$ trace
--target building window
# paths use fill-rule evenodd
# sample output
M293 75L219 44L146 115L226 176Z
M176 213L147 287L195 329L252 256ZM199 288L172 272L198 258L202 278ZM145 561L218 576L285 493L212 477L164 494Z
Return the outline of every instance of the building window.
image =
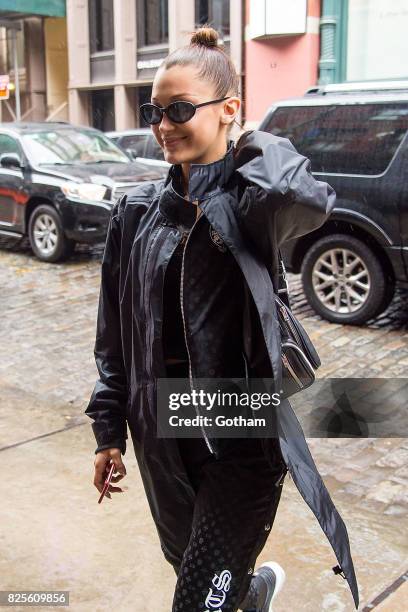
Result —
M0 74L10 74L14 69L14 63L12 41L12 32L6 28L0 27ZM25 68L25 51L24 28L16 32L16 44L18 65L20 71Z
M406 0L393 0L393 2L384 2L380 0L359 0L359 2L348 2L347 64L346 81L404 78L408 76L407 58L408 52L408 38L406 34L408 26L408 10Z
M91 93L91 102L92 126L103 131L115 131L115 125L114 98L114 93L112 89L108 89L106 90L96 90Z
M168 44L168 0L138 0L137 5L138 43L138 47L153 45Z
M113 51L114 49L114 23L113 0L89 0L89 16L90 38L90 45L91 53Z
M218 31L222 38L230 36L230 0L195 0L195 24L196 28L200 27L201 25L208 24L216 30Z
M13 112L9 109L15 109L16 101L16 92L15 88L16 78L14 67L14 60L12 40L13 33L11 29L0 27L0 75L9 75L10 79L10 97L7 107L4 103L2 109L2 121L11 121L15 119ZM28 91L26 59L27 48L24 30L24 24L22 28L16 32L16 45L20 95L21 113L24 115L32 106L31 95Z

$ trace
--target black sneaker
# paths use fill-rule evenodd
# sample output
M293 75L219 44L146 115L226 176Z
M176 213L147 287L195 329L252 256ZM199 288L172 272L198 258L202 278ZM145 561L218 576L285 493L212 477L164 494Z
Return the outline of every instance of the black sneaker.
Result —
M254 572L245 602L250 602L250 605L242 609L245 612L272 612L272 602L282 587L286 577L283 568L276 562L265 562Z

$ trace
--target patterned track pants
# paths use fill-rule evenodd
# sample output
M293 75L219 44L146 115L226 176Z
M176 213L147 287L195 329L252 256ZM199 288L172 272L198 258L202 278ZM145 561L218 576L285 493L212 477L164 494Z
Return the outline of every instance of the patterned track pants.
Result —
M263 548L273 525L281 494L286 468L281 455L278 441L274 439L246 438L232 438L219 440L221 453L216 459L209 451L203 438L178 438L180 453L196 494L192 516L192 524L185 525L187 546L181 558L173 566L177 575L177 580L171 612L236 612L247 593L257 557ZM265 444L272 445L275 462L267 460L263 449Z

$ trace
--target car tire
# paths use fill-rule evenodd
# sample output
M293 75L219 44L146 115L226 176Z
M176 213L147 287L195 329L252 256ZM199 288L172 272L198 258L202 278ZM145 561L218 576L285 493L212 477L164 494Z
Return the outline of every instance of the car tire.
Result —
M33 211L29 219L28 230L28 236L32 250L36 257L42 261L53 263L64 260L72 254L75 248L75 241L67 238L64 232L60 216L53 206L46 204L39 204Z
M366 244L355 237L341 234L336 234L323 237L315 242L305 255L301 268L301 277L306 298L314 310L321 316L331 322L354 325L360 325L375 317L381 312L387 308L394 294L395 284L393 279L389 277L383 267L377 254ZM344 269L344 262L345 258L348 265L348 273Z

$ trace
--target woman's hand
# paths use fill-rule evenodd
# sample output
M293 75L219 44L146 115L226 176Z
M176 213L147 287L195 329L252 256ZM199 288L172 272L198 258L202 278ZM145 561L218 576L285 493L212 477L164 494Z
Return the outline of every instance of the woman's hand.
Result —
M95 468L94 479L94 485L101 494L104 484L104 482L109 472L110 467L109 464L111 460L115 466L114 474L118 472L118 475L113 475L111 481L112 482L117 482L123 478L126 474L126 469L121 457L121 450L118 448L109 448L96 453L94 464ZM125 492L119 487L115 487L110 484L106 493L106 497L111 498L110 492Z

